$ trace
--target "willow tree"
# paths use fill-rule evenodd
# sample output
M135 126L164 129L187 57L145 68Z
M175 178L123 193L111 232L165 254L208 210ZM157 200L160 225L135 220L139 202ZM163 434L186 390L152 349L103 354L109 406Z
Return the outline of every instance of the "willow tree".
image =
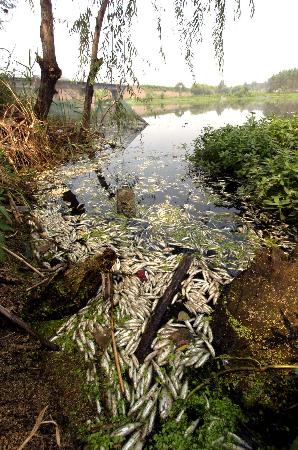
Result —
M94 84L100 67L105 64L105 75L109 75L112 82L114 73L116 73L118 84L133 84L138 82L133 69L133 63L137 53L136 47L132 41L131 29L133 18L142 17L142 9L138 12L138 7L142 8L142 2L138 0L90 0L89 5L85 11L81 12L79 19L75 21L72 31L80 33L80 58L82 66L86 66L86 62L89 60L89 73L86 86L83 119L83 126L87 129L90 125L90 116ZM169 0L165 3L160 0L151 0L151 4L156 14L156 22L155 27L160 40L160 52L164 57L162 34L162 12L169 7L173 10L176 20L180 38L181 50L191 71L193 71L193 60L197 47L202 41L202 32L207 15L213 17L214 25L212 34L214 51L219 67L222 68L224 59L223 34L225 27L228 6L233 6L236 19L240 16L240 6L241 0ZM95 31L92 35L91 29L92 19L92 8L95 4L98 8ZM254 12L254 0L247 0L252 16ZM100 49L101 54L100 59L98 53Z
M5 22L5 17L9 12L11 9L15 8L16 4L16 0L0 0L0 28L1 30L4 20Z
M82 122L82 126L84 129L89 128L90 124L91 112L91 108L94 90L94 85L99 69L103 62L103 58L98 58L98 53L99 41L101 33L104 17L110 0L103 0L97 14L94 33L92 43L90 67L85 89L85 95L83 115Z
M37 54L37 61L41 70L41 79L37 98L34 109L36 116L41 119L45 119L48 115L55 91L55 86L62 73L57 63L55 49L52 4L51 0L40 0L41 16L40 35L42 46L42 58Z

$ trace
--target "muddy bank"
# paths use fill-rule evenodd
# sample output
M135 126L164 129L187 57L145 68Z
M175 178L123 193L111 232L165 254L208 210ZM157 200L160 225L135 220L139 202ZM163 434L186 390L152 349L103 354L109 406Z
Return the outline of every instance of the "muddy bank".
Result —
M42 349L39 342L28 336L21 330L6 319L0 316L0 448L4 450L16 450L30 434L38 415L44 407L49 406L43 420L55 420L59 427L62 438L62 448L69 449L74 449L73 440L67 429L69 419L61 407L60 401L64 395L47 375L45 370L50 352ZM0 266L1 279L0 284L0 303L10 311L23 317L23 311L28 302L28 295L26 289L38 282L40 278L19 261L10 255L7 256ZM16 227L14 239L8 239L6 245L16 253L23 255L30 262L35 265L31 246L29 228L23 223L21 227ZM55 430L53 424L42 425L36 436L32 438L27 447L31 450L50 449L57 449ZM40 330L39 325L34 324L35 329Z
M232 394L241 404L244 410L248 415L250 424L262 438L263 442L276 448L288 448L298 433L296 420L297 410L298 381L295 370L286 369L287 365L297 365L298 357L298 325L297 321L298 303L298 265L297 248L289 257L276 248L262 250L257 255L252 265L230 284L221 298L212 319L217 354L227 355L224 361L226 369L236 369L235 373L231 373L225 380ZM237 372L238 367L251 367L250 371ZM273 368L262 372L258 368L269 366Z
M71 450L80 448L80 442L78 438L80 427L84 426L83 418L91 414L90 406L82 393L81 386L82 381L70 360L64 355L60 361L52 359L53 355L46 351L41 349L37 343L17 330L7 325L0 332L0 381L1 385L0 416L1 427L0 432L0 450L16 450L30 434L37 418L43 408L48 407L42 420L47 421L53 420L58 424L61 441L61 449ZM39 450L43 448L49 450L59 449L56 438L56 428L54 424L49 423L42 425L36 434L25 447L31 450Z
M293 361L297 358L297 340L298 284L298 247L290 256L285 255L282 251L276 248L261 251L256 257L250 268L245 271L236 278L228 288L214 316L215 331L220 348L224 353L228 351L240 357L245 352L250 355L261 359L263 363L281 363Z

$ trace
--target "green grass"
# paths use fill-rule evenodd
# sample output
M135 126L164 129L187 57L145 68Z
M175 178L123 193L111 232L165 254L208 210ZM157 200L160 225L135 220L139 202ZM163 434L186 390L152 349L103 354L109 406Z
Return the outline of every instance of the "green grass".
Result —
M159 97L149 97L144 99L132 98L127 100L128 103L133 105L136 104L141 104L156 105L165 104L163 105L170 104L211 104L216 103L220 101L220 95L200 96L184 96L182 95L176 97L163 97L165 98Z
M217 94L213 95L189 96L178 95L175 97L168 97L154 96L150 97L150 92L147 98L143 99L133 98L127 100L128 103L133 105L138 104L146 104L154 106L156 105L179 104L187 104L191 105L210 104L225 103L228 105L256 103L260 103L264 102L275 103L291 101L298 101L298 93L252 93L247 96L223 95Z

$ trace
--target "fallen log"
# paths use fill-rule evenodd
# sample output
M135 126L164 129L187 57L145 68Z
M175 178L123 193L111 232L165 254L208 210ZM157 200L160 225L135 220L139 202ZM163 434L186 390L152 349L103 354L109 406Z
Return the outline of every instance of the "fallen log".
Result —
M151 349L151 345L158 331L163 320L163 317L168 307L171 303L173 298L178 292L180 288L181 283L184 279L191 264L192 260L192 255L186 255L182 259L174 273L171 281L164 293L161 297L152 315L147 324L147 325L135 354L139 362L143 362L146 356L150 353Z
M17 316L1 305L0 306L0 313L13 323L27 332L30 336L34 337L39 340L41 344L45 347L51 349L49 350L57 351L60 349L58 345L54 343L49 341L45 338L40 335L36 332L25 322Z

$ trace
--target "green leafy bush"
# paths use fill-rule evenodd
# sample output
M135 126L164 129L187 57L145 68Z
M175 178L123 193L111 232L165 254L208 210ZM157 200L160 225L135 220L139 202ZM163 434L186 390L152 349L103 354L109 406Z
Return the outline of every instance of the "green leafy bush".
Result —
M244 125L236 126L228 125L216 130L209 127L204 129L204 133L195 140L195 152L191 159L197 165L201 167L214 177L223 177L228 176L238 180L241 186L238 190L239 194L243 196L249 195L252 201L258 205L279 213L280 219L297 220L298 204L298 115L286 118L279 118L274 116L257 121L253 114Z

